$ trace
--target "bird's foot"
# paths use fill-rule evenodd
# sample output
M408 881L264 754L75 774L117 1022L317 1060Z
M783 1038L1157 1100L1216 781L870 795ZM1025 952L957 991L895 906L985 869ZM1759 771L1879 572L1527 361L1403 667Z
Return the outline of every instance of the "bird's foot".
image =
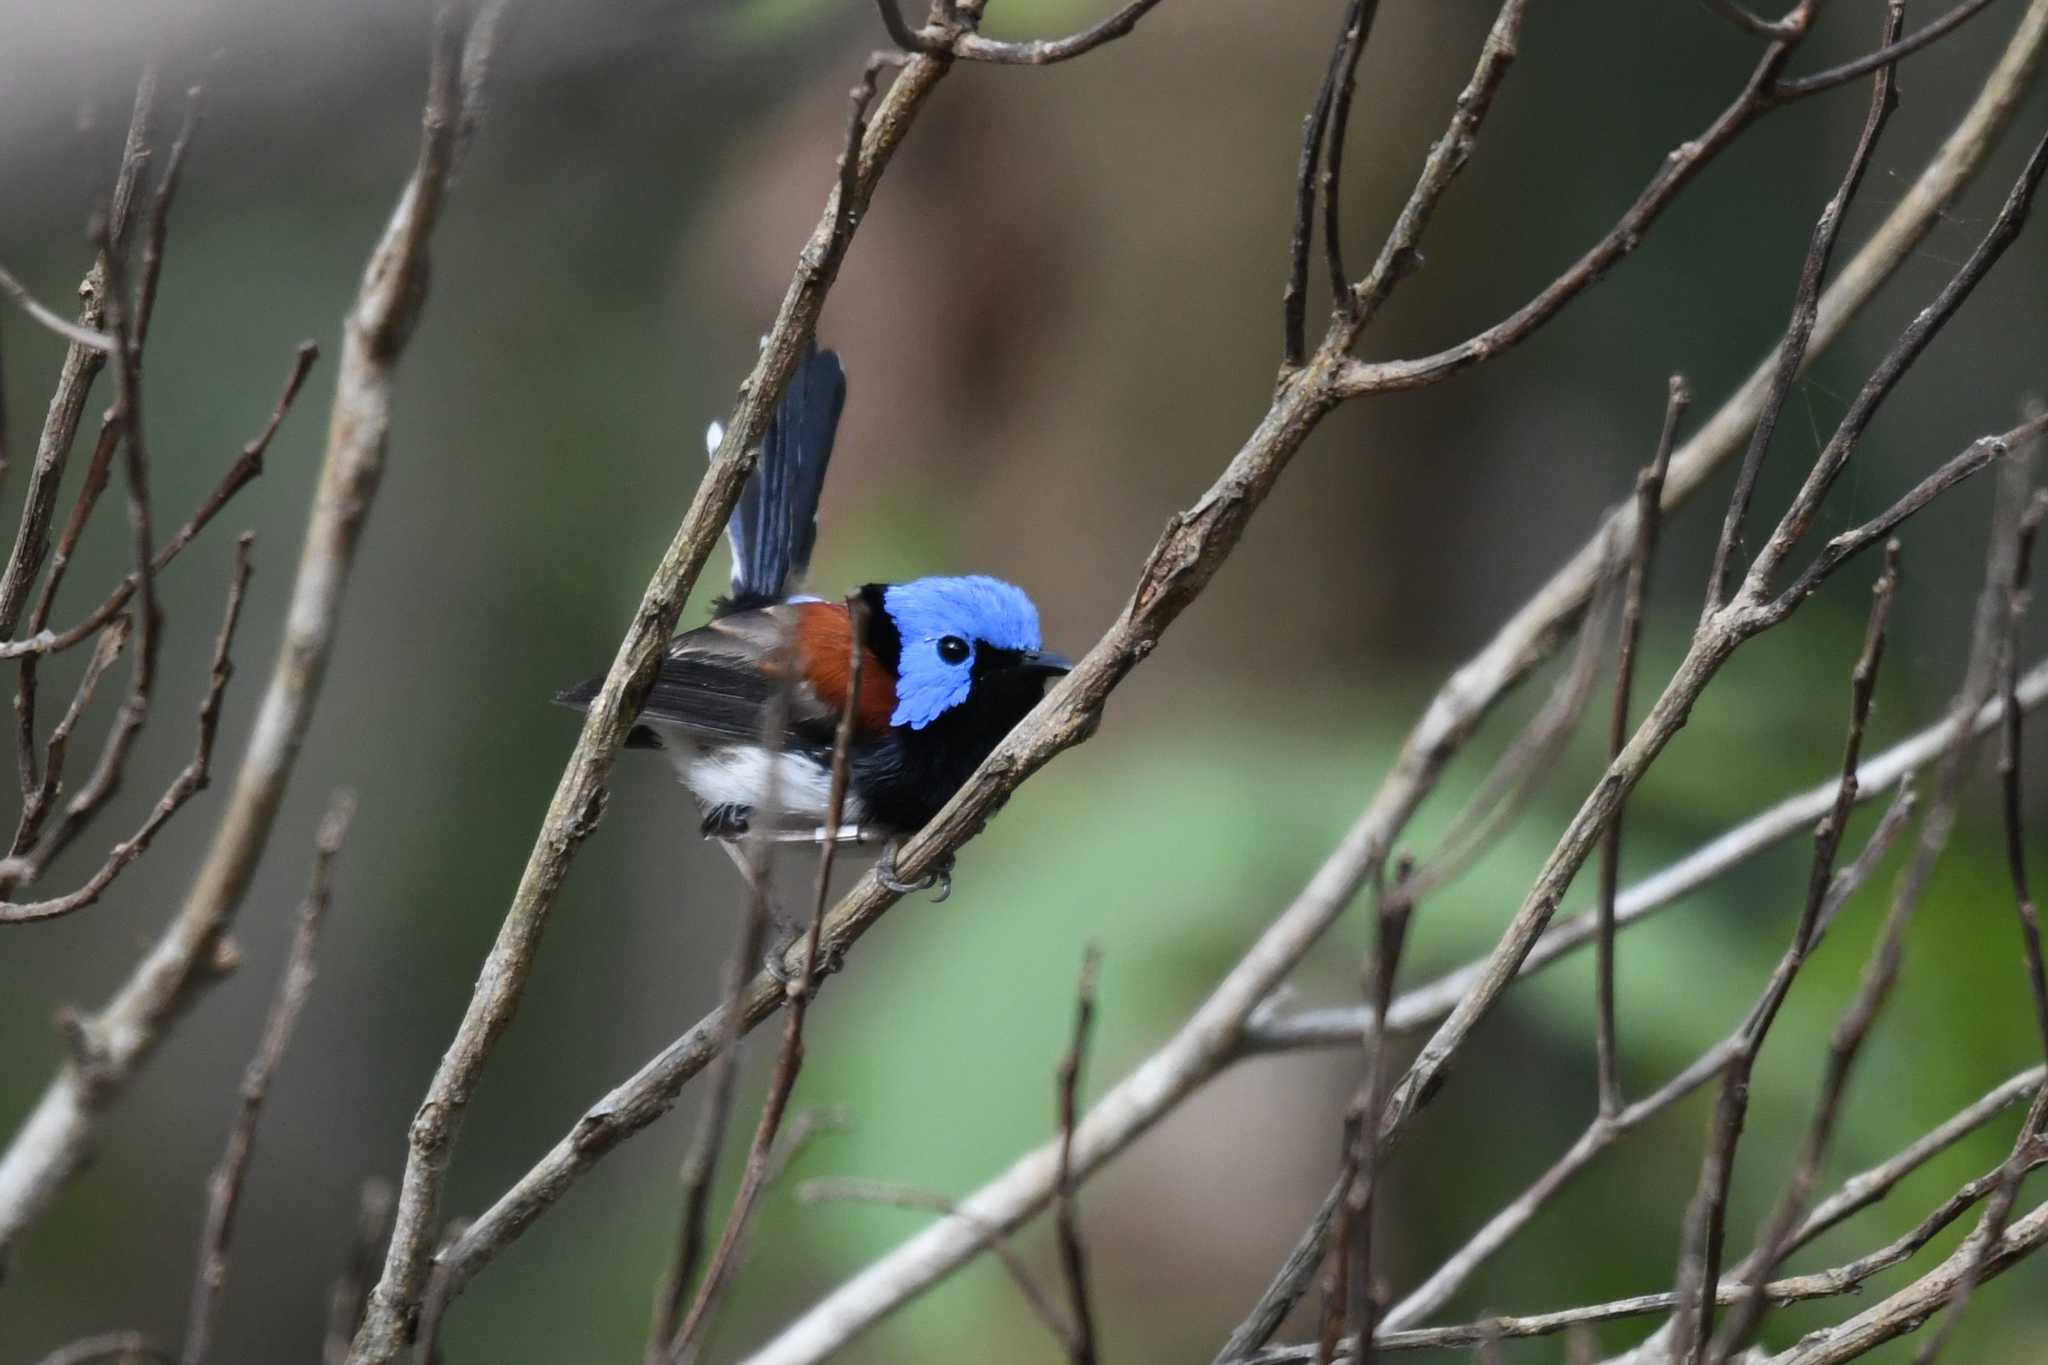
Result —
M791 949L807 938L808 926L776 916L772 922L776 936L764 955L763 969L777 984L787 988L795 976L786 960ZM844 947L821 941L819 962L813 978L818 979L838 973L844 966Z
M784 960L788 952L804 935L804 927L779 915L771 915L770 922L774 935L764 954L762 968L778 985L787 987L792 975Z
M932 897L933 903L943 902L950 896L952 887L951 876L955 859L950 853L930 872L916 882L905 882L897 876L896 860L901 841L891 841L884 848L874 868L877 881L885 888L899 895L907 895L935 889L937 893Z
M738 803L721 803L708 808L700 826L703 837L710 839L738 839L749 832L752 813L752 806Z

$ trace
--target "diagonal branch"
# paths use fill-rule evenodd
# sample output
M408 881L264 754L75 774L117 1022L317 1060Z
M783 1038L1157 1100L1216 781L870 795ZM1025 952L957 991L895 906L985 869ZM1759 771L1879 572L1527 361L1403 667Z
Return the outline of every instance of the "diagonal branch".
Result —
M317 835L312 872L284 969L254 1057L247 1066L240 1088L240 1105L223 1154L208 1183L208 1209L187 1319L182 1365L200 1365L210 1352L228 1265L228 1254L243 1184L253 1152L257 1122L313 984L319 936L331 901L331 871L354 808L354 797L345 791L335 792Z
M1628 568L1616 678L1608 737L1608 761L1618 757L1629 733L1630 704L1650 567L1655 551L1661 513L1661 498L1676 430L1691 400L1683 376L1670 377L1664 421L1653 461L1636 482L1637 527ZM1596 1056L1598 1104L1601 1114L1611 1116L1622 1110L1623 1096L1616 1034L1614 912L1625 807L1618 806L1602 846L1596 912Z

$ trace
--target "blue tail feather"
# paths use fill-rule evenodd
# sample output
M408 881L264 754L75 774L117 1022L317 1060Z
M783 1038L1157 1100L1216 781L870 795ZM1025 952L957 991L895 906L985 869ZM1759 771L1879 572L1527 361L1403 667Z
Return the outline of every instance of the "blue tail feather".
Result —
M763 439L761 458L732 513L727 530L733 557L730 603L740 605L784 596L805 573L816 537L816 514L846 391L845 374L836 353L818 348L813 339L791 380Z

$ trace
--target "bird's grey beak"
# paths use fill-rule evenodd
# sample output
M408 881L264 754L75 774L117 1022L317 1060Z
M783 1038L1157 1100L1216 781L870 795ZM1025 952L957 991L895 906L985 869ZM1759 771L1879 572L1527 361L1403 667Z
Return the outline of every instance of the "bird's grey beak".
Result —
M1039 650L1028 650L1021 654L1018 666L1023 670L1051 675L1062 675L1072 671L1073 661L1057 653Z

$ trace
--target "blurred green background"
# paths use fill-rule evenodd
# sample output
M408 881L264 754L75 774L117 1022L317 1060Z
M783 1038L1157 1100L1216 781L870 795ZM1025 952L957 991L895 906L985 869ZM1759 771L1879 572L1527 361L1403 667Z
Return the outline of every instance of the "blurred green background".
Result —
M551 691L603 666L699 475L702 423L724 414L832 179L850 80L883 36L870 5L800 0L592 7L526 0L504 39L491 109L436 241L431 298L401 375L392 449L325 697L239 932L245 968L185 1021L105 1124L102 1155L35 1234L0 1295L0 1360L118 1325L176 1339L205 1193L330 788L361 794L313 1003L265 1119L229 1285L221 1360L310 1359L364 1178L398 1174L406 1122L460 1013L576 729ZM1654 441L1668 372L1685 371L1706 414L1781 329L1801 252L1862 119L1861 86L1776 113L1710 168L1615 275L1512 355L1432 389L1351 405L1322 425L1215 584L1113 699L1099 737L1031 782L961 862L954 899L895 910L822 996L797 1104L851 1108L853 1131L815 1143L797 1173L872 1176L963 1194L1053 1131L1053 1081L1084 941L1104 945L1095 1092L1156 1046L1303 881L1373 788L1428 693L1623 494ZM887 177L823 318L852 378L813 580L821 589L930 571L992 571L1030 587L1053 646L1079 653L1114 615L1167 513L1194 500L1265 408L1279 348L1278 301L1298 133L1340 6L1168 0L1127 41L1053 70L962 68L943 85ZM217 768L231 773L275 642L323 431L339 318L415 149L427 16L404 0L194 0L145 8L3 0L0 21L0 257L46 300L65 301L88 259L82 225L110 178L140 60L162 60L168 121L183 85L205 83L209 109L175 214L147 381L160 526L180 520L260 422L300 337L329 349L258 481L162 582L171 626L157 711L117 805L49 883L74 885L183 762L234 529L255 528L257 566ZM1368 347L1374 357L1434 350L1509 312L1603 231L1673 145L1703 128L1745 77L1754 45L1687 0L1537 7L1482 144ZM559 905L523 1010L485 1078L449 1179L449 1213L481 1210L599 1095L710 1006L738 888L663 765L629 754ZM1083 1201L1108 1361L1204 1360L1257 1294L1329 1180L1355 1058L1308 1054L1238 1066L1091 1183ZM1382 1248L1390 1284L1404 1291L1570 1143L1592 1110L1590 962L1573 958L1509 997L1395 1159ZM1914 933L1903 986L1864 1060L1829 1172L1872 1162L2030 1061L2034 1050L1987 784L1979 782ZM452 1361L634 1359L672 1237L692 1101L589 1177L455 1304L444 1335ZM1631 806L1625 872L1643 873L1833 766L1871 566L1860 566L1727 669ZM1708 1105L1700 1098L1615 1149L1463 1293L1451 1312L1531 1311L1668 1286ZM1890 403L1829 507L1823 534L1876 511L1937 459L2010 420L2048 350L2048 232L2037 222ZM1627 935L1619 1000L1628 1079L1647 1090L1734 1023L1790 933L1807 854L1791 846ZM0 1127L28 1110L57 1058L52 1011L102 1001L179 900L226 783L196 800L101 906L0 939ZM1389 0L1363 64L1346 180L1350 257L1363 263L1447 115L1495 8L1478 0ZM1792 399L1760 502L1778 507L1880 350L1971 248L2048 113L2035 92L1981 179ZM1916 523L1871 741L1883 745L1937 717L1959 676L1989 488L1972 486ZM1759 1072L1730 1235L1744 1246L1789 1166L1824 1050L1882 906L1866 893L1801 980ZM922 1223L907 1211L796 1205L789 1183L772 1192L718 1354L733 1357ZM1418 982L1489 945L1599 763L1588 733L1547 780L1527 820L1416 923L1407 973ZM997 1270L975 1266L849 1351L850 1361L1047 1361L1057 1353ZM2006 0L1901 75L1904 99L1846 233L1858 243L1963 110L2022 8ZM1657 571L1644 689L1677 658L1695 611L1726 476L1672 523ZM2035 1261L1982 1292L1948 1358L2003 1363L2044 1359L2048 1261ZM2009 1121L1952 1153L1796 1265L1834 1264L1880 1243L2005 1152ZM8 437L23 464L59 360L56 342L1 311ZM1424 850L1543 686L1504 707L1411 833ZM126 562L114 506L90 534L57 617L69 620ZM1353 915L1301 974L1303 1001L1350 998L1365 919ZM1100 4L996 0L989 33L1044 35L1086 23ZM1836 4L1803 64L1866 47L1880 6ZM1772 1315L1775 1343L1853 1310L1842 1304ZM758 1096L771 1044L750 1049L741 1109ZM1508 1348L1507 1360L1561 1359L1548 1340Z

